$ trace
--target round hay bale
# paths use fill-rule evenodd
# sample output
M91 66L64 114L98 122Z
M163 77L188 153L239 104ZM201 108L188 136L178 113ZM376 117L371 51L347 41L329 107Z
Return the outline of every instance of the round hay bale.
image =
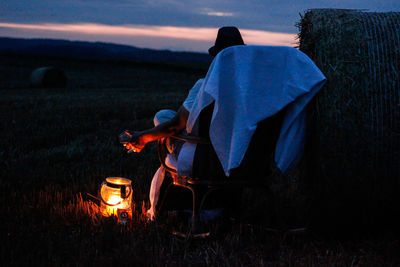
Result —
M390 224L400 211L400 191L400 13L391 12L387 13L365 12L357 10L314 9L306 12L299 23L300 32L299 37L301 50L311 57L327 77L327 83L317 96L310 107L308 142L306 153L309 173L307 183L312 198L311 215L314 225L332 224L345 226L359 224L367 227L384 222Z
M59 87L63 88L66 87L67 82L67 78L64 72L61 70L57 68L53 67L40 67L42 68L35 69L31 74L30 79L30 83L31 87L45 88L54 87Z

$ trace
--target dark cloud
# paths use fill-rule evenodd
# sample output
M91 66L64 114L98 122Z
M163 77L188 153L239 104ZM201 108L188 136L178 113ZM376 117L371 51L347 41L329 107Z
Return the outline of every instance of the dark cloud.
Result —
M242 28L287 32L296 32L294 25L299 19L299 14L310 8L322 8L326 7L339 8L349 8L368 9L372 11L381 11L400 10L400 0L353 0L349 1L339 0L289 0L285 1L279 0L252 0L248 1L210 0L201 1L187 0L183 1L173 0L120 0L116 1L102 0L0 0L0 21L5 22L35 23L42 22L72 23L79 22L89 22L115 25L120 24L167 25L177 26L214 27L225 25L235 25Z

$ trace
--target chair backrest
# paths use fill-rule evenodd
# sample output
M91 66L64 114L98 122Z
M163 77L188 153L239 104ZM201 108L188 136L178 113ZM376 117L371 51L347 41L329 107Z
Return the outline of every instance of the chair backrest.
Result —
M249 180L254 181L259 180L263 180L271 174L271 167L274 162L274 155L276 143L278 139L286 110L285 108L278 113L259 122L242 161L239 167L232 169L228 180ZM221 164L214 149L211 144L197 144L196 150L193 163L192 177L201 180L221 180L227 178L224 172ZM203 138L209 138L209 128L214 106L214 102L201 111L199 118L199 136Z

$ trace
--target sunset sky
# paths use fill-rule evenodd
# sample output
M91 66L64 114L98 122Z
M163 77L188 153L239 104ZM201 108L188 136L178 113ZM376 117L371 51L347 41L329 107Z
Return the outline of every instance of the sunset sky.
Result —
M248 1L208 0L201 1L187 0L165 0L161 1L149 0L6 0L0 0L0 36L31 38L51 38L72 40L97 41L126 44L135 46L180 51L192 51L205 52L213 44L218 28L222 26L231 25L239 27L247 44L278 45L286 45L293 46L296 42L295 38L297 31L295 24L306 10L312 8L330 8L363 9L382 12L393 11L400 11L400 0L329 0L252 0Z

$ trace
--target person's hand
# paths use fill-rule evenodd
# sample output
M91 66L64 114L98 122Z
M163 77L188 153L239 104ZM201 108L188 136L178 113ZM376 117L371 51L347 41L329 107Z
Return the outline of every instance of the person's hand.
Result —
M121 144L125 146L125 145L131 141L132 137L131 131L127 130L126 130L119 135L119 140Z
M128 149L128 153L132 152L136 152L138 153L143 149L146 144L143 132L139 132L126 130L124 132L120 134L119 139L120 139L120 143L127 149Z

